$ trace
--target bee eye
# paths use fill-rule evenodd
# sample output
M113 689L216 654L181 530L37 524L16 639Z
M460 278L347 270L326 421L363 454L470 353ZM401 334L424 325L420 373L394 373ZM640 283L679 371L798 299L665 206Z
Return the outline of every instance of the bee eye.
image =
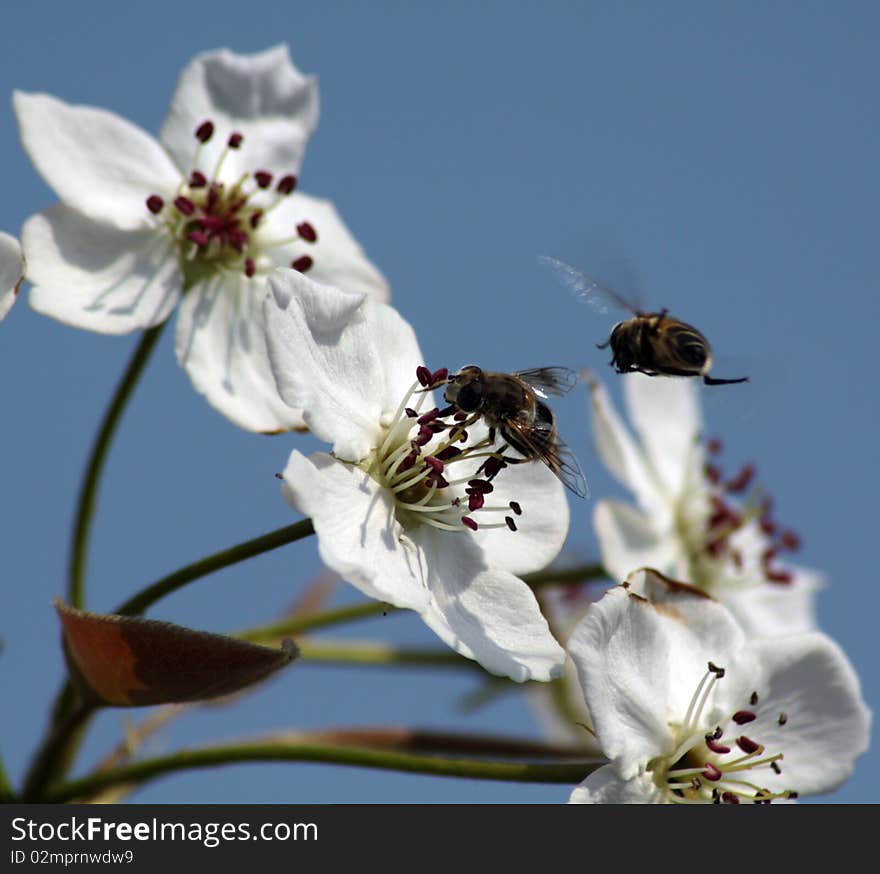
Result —
M691 341L679 345L679 352L686 362L694 366L700 367L705 364L707 358L707 354L705 346L696 342Z
M474 383L470 383L461 387L458 392L454 403L462 410L468 412L476 411L480 406L482 402L482 393L478 385Z

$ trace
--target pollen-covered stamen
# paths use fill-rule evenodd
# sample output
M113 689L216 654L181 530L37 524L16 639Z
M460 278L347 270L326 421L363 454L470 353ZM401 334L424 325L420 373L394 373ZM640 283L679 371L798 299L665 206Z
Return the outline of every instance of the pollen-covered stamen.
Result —
M197 143L191 169L184 174L168 205L165 198L155 193L146 198L146 209L163 225L178 246L187 287L208 274L224 271L242 272L249 278L259 273L264 274L282 264L288 264L300 272L307 272L314 264L313 256L295 253L305 245L312 246L318 239L318 231L311 221L300 221L292 238L288 229L270 236L271 226L265 218L296 187L296 177L290 174L282 176L272 192L273 173L262 168L232 181L223 178L224 162L231 151L241 150L246 155L246 138L238 131L229 132L212 171L200 168L203 146L213 138L216 129L212 120L205 120L193 131Z

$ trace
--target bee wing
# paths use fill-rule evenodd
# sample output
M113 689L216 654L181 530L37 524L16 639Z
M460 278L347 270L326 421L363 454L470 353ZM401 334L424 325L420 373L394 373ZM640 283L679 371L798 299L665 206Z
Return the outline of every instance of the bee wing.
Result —
M504 422L504 427L514 433L516 440L528 449L531 456L544 462L568 489L581 498L588 497L588 489L584 475L576 457L558 434L554 434L553 439L541 439L535 436L535 429L516 419L511 419Z
M564 367L546 367L516 372L514 375L527 383L534 389L545 396L549 394L561 396L569 392L578 383L578 376L575 371Z
M632 303L613 290L601 284L596 280L584 274L569 264L555 257L542 255L538 258L555 270L559 279L573 291L576 296L586 301L603 314L608 312L608 302L612 303L616 307L636 314L637 308Z

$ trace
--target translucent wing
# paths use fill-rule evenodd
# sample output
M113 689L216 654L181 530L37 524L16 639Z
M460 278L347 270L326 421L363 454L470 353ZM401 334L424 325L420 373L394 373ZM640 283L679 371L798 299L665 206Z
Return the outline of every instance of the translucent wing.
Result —
M588 490L583 472L576 457L555 430L551 430L530 426L514 418L504 422L504 428L512 433L516 441L529 450L528 457L542 460L568 489L581 498L588 497Z
M568 368L562 367L545 367L516 372L514 375L527 383L540 394L561 396L569 392L578 383L578 376L576 372Z
M584 274L569 264L554 257L541 255L539 259L555 270L560 280L572 290L576 296L586 301L603 314L608 312L608 302L612 303L616 307L636 314L637 308L632 303L613 290L601 284L596 280Z

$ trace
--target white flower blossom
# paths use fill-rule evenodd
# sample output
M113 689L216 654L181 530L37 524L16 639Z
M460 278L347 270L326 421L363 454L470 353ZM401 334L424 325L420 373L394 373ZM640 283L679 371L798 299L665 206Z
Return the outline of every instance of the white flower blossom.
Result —
M516 575L538 570L557 556L568 530L568 509L562 485L545 465L536 462L507 467L494 478L479 469L492 456L478 427L440 421L428 386L442 377L426 370L412 328L389 306L318 284L295 271L275 271L265 305L270 360L281 397L304 412L305 423L318 438L332 444L332 454L320 452L307 457L294 450L283 474L283 495L296 510L312 518L323 562L368 596L415 611L445 643L492 672L518 680L546 680L560 672L565 653L552 636L531 589Z
M862 698L856 673L838 646L820 631L749 639L726 608L696 589L672 582L649 571L639 585L650 597L649 601L623 586L613 588L588 610L568 641L568 651L574 660L601 750L611 761L588 776L572 793L572 803L764 803L829 792L850 777L857 759L868 747L871 715Z
M34 309L68 324L108 334L122 334L158 325L181 303L175 338L176 355L198 391L238 426L259 432L302 427L301 414L278 400L269 368L260 318L266 275L279 265L309 271L317 278L387 299L387 285L340 220L332 204L294 191L306 143L318 121L317 83L294 68L285 45L251 55L239 55L224 49L198 55L182 72L158 141L127 120L99 108L68 104L48 94L14 93L14 106L25 152L62 201L26 221L22 236Z
M0 232L0 321L5 317L15 302L24 271L24 265L21 250L17 241L8 234Z
M739 474L724 482L718 468L709 462L701 437L702 428L696 388L685 379L655 378L633 373L622 378L626 406L639 439L634 438L621 421L602 384L590 378L593 434L599 455L613 475L636 496L637 507L612 498L599 501L594 509L594 522L604 566L612 577L621 581L637 568L648 567L692 584L724 603L735 614L749 634L804 631L815 628L815 596L822 578L814 571L781 562L780 553L797 548L799 540L792 532L780 529L771 517L769 498L758 496L739 502L735 496L749 488L755 468L748 464Z

